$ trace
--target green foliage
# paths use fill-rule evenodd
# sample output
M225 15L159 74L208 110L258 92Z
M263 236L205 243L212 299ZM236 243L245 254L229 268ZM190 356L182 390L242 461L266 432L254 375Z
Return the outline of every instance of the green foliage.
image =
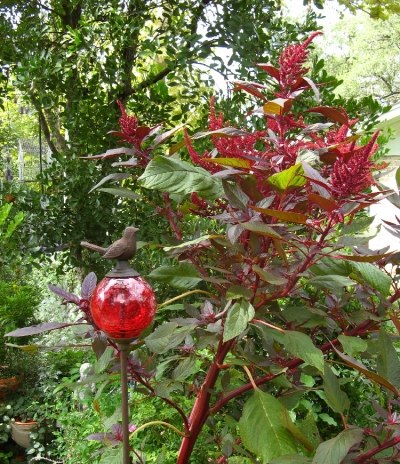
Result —
M0 334L1 338L0 349L0 377L9 377L13 375L25 375L29 378L32 371L31 367L33 354L22 351L16 348L6 347L4 334L14 329L24 327L25 325L35 323L35 314L40 298L40 293L32 286L2 281L0 279Z
M227 341L232 339L238 336L244 332L247 327L249 321L253 319L255 315L255 311L253 306L248 301L242 300L238 302L235 302L232 306L228 311L226 321L224 326L223 341Z
M146 168L145 172L138 179L142 186L146 188L158 190L172 194L180 194L185 195L192 192L198 193L206 198L213 199L219 197L222 192L222 186L220 181L212 177L209 172L201 168L177 159L158 156L151 161Z
M362 429L350 428L343 431L335 437L327 441L320 444L312 461L312 464L336 464L342 461L353 446L360 443L363 437L363 433Z
M288 413L280 402L272 396L257 389L244 405L242 414L239 424L241 436L246 447L252 451L258 456L262 457L263 463L269 463L272 458L281 456L287 454L291 454L297 451L297 446L290 429L294 428Z

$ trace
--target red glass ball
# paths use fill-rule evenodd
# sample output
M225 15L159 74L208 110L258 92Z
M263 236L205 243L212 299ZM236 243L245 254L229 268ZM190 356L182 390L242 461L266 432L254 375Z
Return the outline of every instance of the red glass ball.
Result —
M140 276L123 278L106 277L97 285L91 298L90 305L91 313L94 321L98 328L105 332L109 337L117 339L128 339L138 337L144 329L150 325L154 317L157 305L154 293L151 286Z

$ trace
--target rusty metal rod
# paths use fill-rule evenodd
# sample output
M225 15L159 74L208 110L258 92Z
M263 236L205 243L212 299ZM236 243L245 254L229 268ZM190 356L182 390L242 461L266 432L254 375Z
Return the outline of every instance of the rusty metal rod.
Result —
M129 344L130 340L126 342L119 340L118 347L120 350L121 383L121 394L122 420L123 442L123 464L132 464L129 456L130 449L129 440L129 413L128 390L127 362L129 350Z

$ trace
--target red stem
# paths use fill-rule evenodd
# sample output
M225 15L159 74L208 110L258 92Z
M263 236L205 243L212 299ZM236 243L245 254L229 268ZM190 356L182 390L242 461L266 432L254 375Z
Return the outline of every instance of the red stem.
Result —
M386 449L394 446L399 443L400 443L400 437L396 436L391 439L384 442L378 446L361 455L354 459L354 464L359 464L367 462L370 458L382 451Z
M183 438L181 444L178 456L177 464L188 464L192 452L198 436L208 416L209 406L212 390L217 380L221 367L226 356L235 341L233 340L224 343L220 341L214 360L208 371L205 379L198 394L189 419L189 436Z

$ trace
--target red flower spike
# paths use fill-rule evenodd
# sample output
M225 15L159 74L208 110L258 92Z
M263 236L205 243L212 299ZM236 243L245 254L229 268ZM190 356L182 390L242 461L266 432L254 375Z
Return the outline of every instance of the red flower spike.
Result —
M262 158L264 153L254 148L257 142L262 139L267 135L267 131L256 131L253 133L242 136L222 137L218 135L212 135L211 137L214 145L221 157L236 158L257 157ZM217 117L215 110L215 99L213 96L210 100L209 131L213 131L230 126L229 122L224 123L224 115L221 111Z
M308 52L307 47L315 37L322 34L321 32L314 32L301 44L290 45L286 47L280 56L279 61L280 68L279 73L280 92L277 95L284 98L288 98L293 90L292 88L297 82L307 71L303 66L308 56Z
M91 313L96 326L112 338L119 339L128 339L137 337L152 323L156 310L157 305L154 293L149 284L141 277L116 278L112 277L105 277L97 286L92 296L90 303Z
M137 117L133 115L128 115L124 106L120 100L117 100L117 103L121 111L121 116L119 119L119 123L121 130L121 132L117 134L125 141L132 144L133 144L139 151L144 138L151 132L151 128L146 126L139 126Z
M368 143L363 147L354 151L350 158L340 154L334 163L331 178L331 183L335 197L340 197L357 194L372 185L373 181L371 173L371 169L373 165L371 158L378 148L376 142L379 132L376 132Z
M184 136L188 152L193 163L202 167L213 174L222 170L222 168L214 164L207 161L208 158L210 158L210 154L206 151L201 157L193 147L189 136L186 129L184 131Z

